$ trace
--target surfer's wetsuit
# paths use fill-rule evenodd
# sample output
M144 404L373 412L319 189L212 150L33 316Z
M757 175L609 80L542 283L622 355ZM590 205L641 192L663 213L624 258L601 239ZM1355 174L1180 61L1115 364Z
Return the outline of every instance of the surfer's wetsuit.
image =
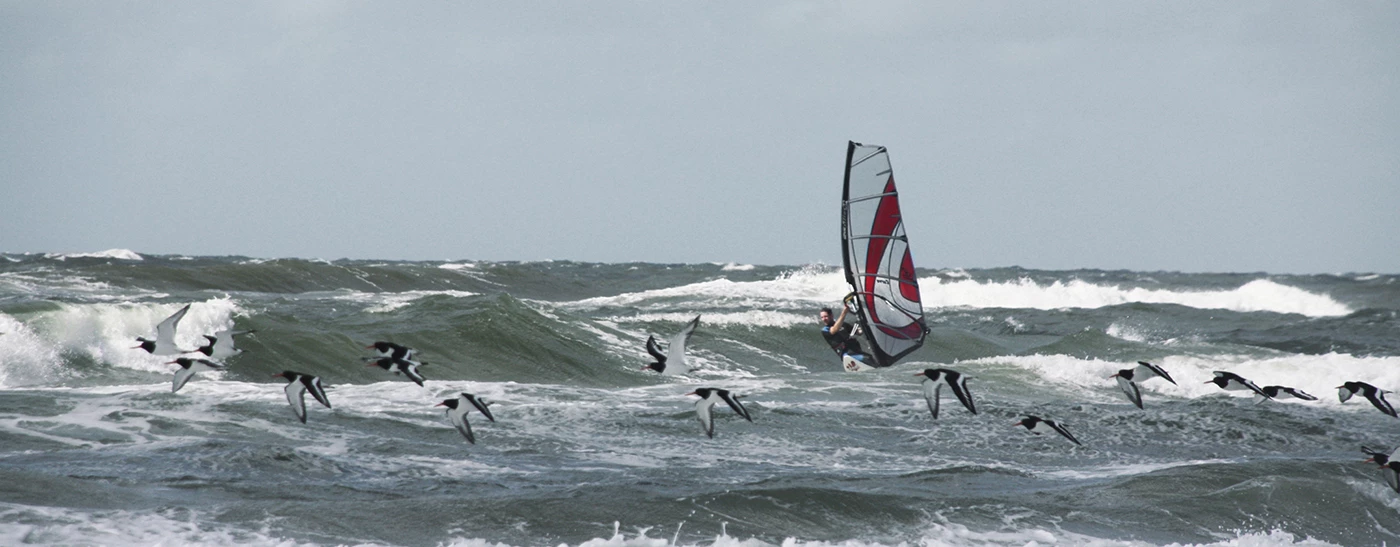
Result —
M822 336L836 353L841 356L849 354L855 359L865 362L865 355L862 350L858 341L852 337L853 331L853 326L847 322L839 329L833 333L830 325L823 326L821 330Z

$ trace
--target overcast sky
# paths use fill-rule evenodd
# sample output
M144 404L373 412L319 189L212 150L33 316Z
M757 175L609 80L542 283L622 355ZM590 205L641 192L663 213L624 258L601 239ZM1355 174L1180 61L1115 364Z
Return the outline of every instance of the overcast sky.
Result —
M1052 269L1400 273L1400 2L874 2L870 1L678 2L0 2L0 252L89 252L122 247L143 253L323 258L721 262L772 264L839 263L839 188L847 139L889 147L916 264L926 268L1019 266Z

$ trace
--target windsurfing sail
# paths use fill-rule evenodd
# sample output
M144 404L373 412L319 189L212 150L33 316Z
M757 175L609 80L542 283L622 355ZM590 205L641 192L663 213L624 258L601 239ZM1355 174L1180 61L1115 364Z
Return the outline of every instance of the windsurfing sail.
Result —
M845 276L857 298L862 335L867 343L867 353L876 359L876 366L890 366L922 345L927 331L915 269L906 235L891 166L885 147L849 142L842 201L842 239Z

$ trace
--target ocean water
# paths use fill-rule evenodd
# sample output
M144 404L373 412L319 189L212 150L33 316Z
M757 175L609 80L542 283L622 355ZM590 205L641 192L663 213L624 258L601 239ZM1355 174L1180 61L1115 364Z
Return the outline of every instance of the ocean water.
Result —
M85 255L0 255L0 544L123 545L848 545L1374 545L1400 542L1400 499L1358 449L1400 447L1400 423L1359 398L1340 403L1335 387L1351 379L1400 388L1400 275L1295 275L1110 271L919 270L932 335L924 347L893 368L845 374L817 333L816 308L837 303L847 290L837 267L817 265L406 262L158 256L119 250ZM185 348L220 328L254 329L224 372L199 374L177 394L169 389L174 366L131 346L184 304L192 304L176 339ZM667 338L697 314L702 321L688 348L697 371L675 379L644 371L646 337ZM936 365L966 373L980 413L972 416L946 394L940 419L930 417L914 373ZM378 339L408 344L421 351L426 387L364 364L365 345ZM275 374L287 369L323 377L333 409L309 402L306 425L293 416ZM1207 384L1213 370L1230 370L1262 384L1298 387L1321 400L1263 402ZM742 394L754 423L718 407L713 440L702 433L689 392L709 385ZM435 404L464 390L492 400L496 423L470 414L478 443L467 444ZM1145 410L1131 405L1108 376L1141 360L1159 363L1180 385L1157 379L1142 383ZM1034 435L1012 424L1028 413L1059 421L1085 444Z

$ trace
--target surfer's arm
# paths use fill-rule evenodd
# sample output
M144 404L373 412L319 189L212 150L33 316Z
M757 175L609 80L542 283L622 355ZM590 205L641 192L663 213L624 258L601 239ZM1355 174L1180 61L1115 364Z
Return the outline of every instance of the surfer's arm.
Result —
M830 332L834 333L839 332L844 324L844 320L849 310L843 306L842 310L833 324L829 326Z

